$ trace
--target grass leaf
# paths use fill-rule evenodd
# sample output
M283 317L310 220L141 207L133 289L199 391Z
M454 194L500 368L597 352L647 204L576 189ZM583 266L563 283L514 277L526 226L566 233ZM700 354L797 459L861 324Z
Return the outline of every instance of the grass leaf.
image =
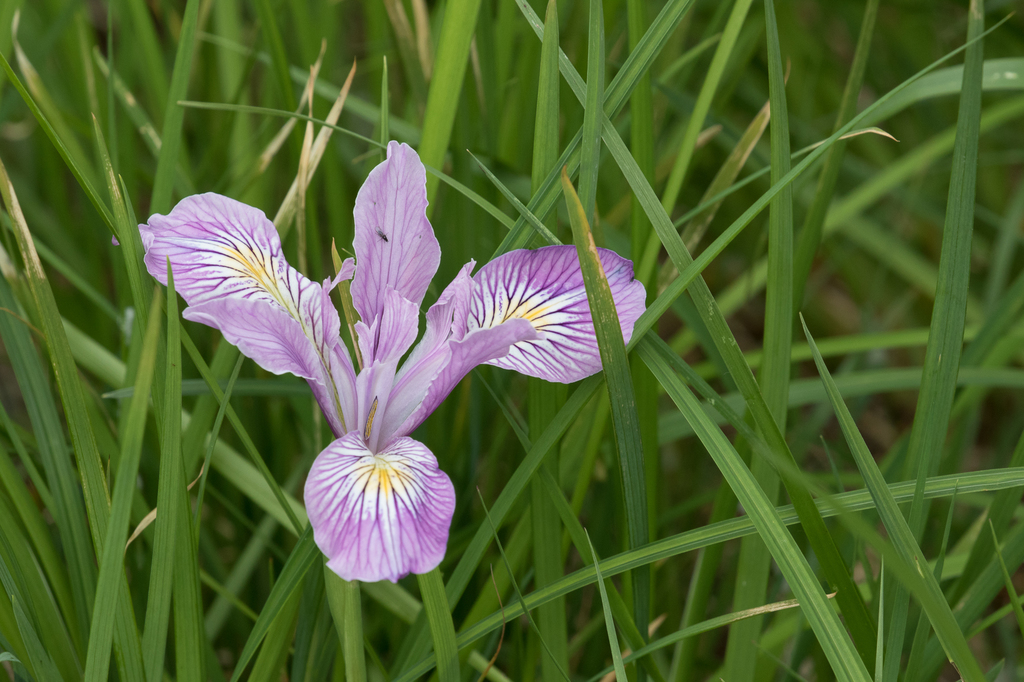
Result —
M610 400L613 426L621 471L630 547L635 548L647 543L649 538L646 482L643 450L632 378L615 303L583 208L566 173L563 170L562 183L599 348ZM645 569L633 573L634 617L640 632L646 631L649 616L650 574Z
M199 0L188 0L185 7L164 118L164 122L161 135L162 140L154 182L150 209L152 213L166 214L171 208L172 191L179 160L179 156L182 151L181 145L184 110L177 102L187 99L187 92L195 46L195 38L199 16Z
M852 416L842 399L820 355L816 355L815 361L846 440L873 499L893 546L907 565L916 567L928 598L921 603L944 646L965 681L982 680L983 674L956 622L934 575L919 568L926 561L909 524L900 510L853 420ZM804 330L813 353L815 347L809 331L804 323ZM915 491L921 487L918 481ZM903 626L895 623L893 627ZM894 655L890 649L890 658Z

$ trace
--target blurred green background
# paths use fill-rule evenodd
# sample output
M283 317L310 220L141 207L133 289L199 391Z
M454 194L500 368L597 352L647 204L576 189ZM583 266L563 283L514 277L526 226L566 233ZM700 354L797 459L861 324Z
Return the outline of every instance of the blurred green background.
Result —
M1018 679L1024 672L1022 469L1024 306L1024 21L1015 2L834 1L572 0L0 0L0 53L10 65L0 85L0 156L6 176L0 226L0 615L0 663L11 679L230 679L274 680L415 679L447 655L440 679L597 680L625 656L624 674L638 680ZM301 494L303 476L330 436L303 383L241 363L225 425L210 383L226 389L238 355L211 329L190 323L163 330L133 226L191 193L213 191L250 203L275 218L290 262L314 280L333 275L332 242L342 257L351 250L353 198L389 138L414 145L429 168L430 218L443 250L437 282L447 282L467 260L544 243L541 225L565 243L574 239L559 173L565 163L597 243L634 259L652 310L628 350L603 374L565 390L484 366L467 378L418 432L455 484L459 501L442 570L450 608L413 576L395 585L339 586L279 501ZM161 500L189 519L185 485L201 478L204 493L197 525L170 525L163 514L103 570L106 529L130 533ZM302 201L286 198L300 168L307 119L329 139ZM335 129L321 127L355 63L354 76ZM118 516L118 466L138 456L138 476L126 477ZM662 644L638 663L628 656L647 641ZM799 313L822 353L817 365ZM973 40L913 83L908 79ZM591 552L603 558L600 591Z

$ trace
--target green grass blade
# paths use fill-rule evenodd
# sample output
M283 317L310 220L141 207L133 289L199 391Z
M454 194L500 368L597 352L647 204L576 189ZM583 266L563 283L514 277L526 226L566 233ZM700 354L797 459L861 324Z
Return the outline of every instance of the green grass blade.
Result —
M37 436L36 445L51 492L45 487L39 488L46 507L53 516L63 549L74 608L65 612L66 618L76 622L68 624L77 641L83 641L88 630L96 578L89 540L89 526L75 470L65 441L60 419L43 365L27 328L19 321L7 314L0 314L0 333L34 432ZM31 459L16 432L7 411L0 405L0 420L22 462L29 462L26 466L31 475ZM16 311L19 307L7 279L0 277L0 307ZM31 479L44 482L37 472Z
M1024 637L1024 610L1022 610L1020 599L1014 587L1012 579L1002 555L1001 551L998 547L998 539L996 535L994 526L990 519L988 525L996 549L995 553L1002 571L1008 596L1012 606L1022 637Z
M812 203L806 214L799 236L794 257L794 310L802 306L807 279L810 273L812 261L820 243L822 230L839 176L846 145L845 141L840 141L831 148L825 158ZM842 95L833 131L838 129L854 115L866 68L880 0L869 0L865 8L853 61Z
M266 465L230 403L226 402L223 393L205 361L200 354L186 331L181 326L181 339L190 357L197 367L219 403L227 405L226 410L227 416L234 429L242 441L245 448L257 470L273 493L275 498L289 520L296 535L300 535L305 524L301 521L279 485L269 470Z
M16 595L11 594L11 600L20 633L28 653L28 659L31 663L36 678L44 682L58 682L63 679L53 660L43 645Z
M656 534L659 492L660 468L657 433L657 415L658 391L657 382L639 359L632 359L631 366L644 453L646 486L647 490L649 539L653 540ZM639 168L649 182L653 184L655 172L653 95L649 68L643 73L630 98L630 149ZM631 254L634 259L638 259L652 231L650 222L641 204L634 198L631 203L630 232ZM627 0L627 24L630 52L637 50L648 28L646 0ZM640 277L648 292L652 290L649 278ZM656 593L652 574L651 596Z
M531 172L531 186L534 193L542 182L547 171L557 160L559 153L559 90L560 78L558 72L559 26L557 0L548 0L545 16L545 31L541 50ZM563 577L564 558L562 548L562 529L558 511L540 481L534 480L530 486L530 500L535 580L536 586L543 587ZM557 599L537 610L538 629L551 655L541 657L542 679L557 679L562 671L569 670L568 631L565 599ZM530 377L528 384L529 433L541 434L566 401L566 387ZM555 443L549 459L542 466L541 473L559 470L559 444ZM551 215L546 224L535 226L551 233L549 239L556 239L557 220ZM495 397L523 442L517 423L508 414L505 402ZM536 219L516 198L513 204L524 217ZM499 182L485 169L493 183Z
M135 39L131 43L132 49L142 54L140 68L144 69L145 75L144 81L146 90L153 107L158 111L163 111L166 105L168 89L168 84L164 62L160 50L160 44L149 8L144 0L124 0L122 6L126 7Z
M884 557L881 561L879 572L879 587L878 608L877 623L878 621L874 674L874 682L882 682L884 674L884 622L885 618L884 603L884 578L885 574Z
M950 593L951 602L956 604L989 562L996 546L989 542L990 535L981 533L972 547L962 574ZM1013 515L1020 504L1022 490L1005 490L996 494L988 510L988 517L995 527L998 536L1002 536L1010 525ZM1013 452L1008 467L1024 467L1024 433L1022 433Z
M152 213L166 214L171 208L172 192L181 151L182 130L184 118L184 109L177 103L186 98L194 51L196 30L199 16L199 0L188 0L185 8L166 108L161 136L162 142L159 155L150 208Z
M616 679L621 680L627 679L619 646L613 617L604 581L600 571L600 563L588 535L587 538L591 554L595 558L594 565L595 573L600 595L611 653Z
M604 99L605 71L603 6L599 0L590 0L588 17L589 21L587 58L587 83L584 104L579 179L579 199L587 226L594 225L599 168L601 156L601 147L600 124L603 113L602 104ZM570 217L573 212L570 208Z
M121 76L115 71L111 72L110 66L100 53L98 48L94 48L92 55L95 63L100 72L108 81L108 85L120 103L125 109L136 130L154 159L158 159L162 142L161 138L147 112L143 109L134 95L128 88ZM194 186L183 165L179 159L175 180L178 192L183 196L197 193ZM163 110L166 106L160 105L159 110Z
M637 566L647 565L674 556L755 534L757 531L749 515L701 527L659 540L637 550L630 550L603 560L601 568L605 578L625 572ZM931 478L926 487L926 498L931 499L982 491L1018 489L1024 486L1024 468L1010 471L1003 469ZM532 609L544 604L557 596L570 593L594 582L596 573L588 567L566 576L550 586L525 596L526 607ZM818 501L818 507L824 516L833 517L840 514L875 509L875 504L868 490L858 490L827 497ZM460 648L500 629L503 622L522 614L520 604L506 604L504 612L498 611L466 628L458 637ZM1020 528L1003 546L1014 548L1014 555L1004 554L1014 567L1024 560L1024 528ZM890 484L889 488L898 504L908 503L914 496L914 481ZM402 672L395 682L407 682L429 671L434 665L431 657ZM998 566L990 565L982 582L985 589L991 589L992 595L1004 585ZM776 512L784 525L795 525L800 519L791 505L776 507ZM972 622L981 612L970 610L956 615L959 622ZM982 608L992 600L979 597Z
M363 652L362 617L360 598L360 584L355 581L345 581L325 565L323 567L328 601L340 639L344 658L346 679L355 682L365 682L366 678L365 656Z
M51 533L33 496L4 446L0 444L0 489L7 494L25 530L44 571L57 603L64 616L64 621L77 648L84 649L78 625L77 616L66 565L55 547ZM20 461L28 470L31 460L15 431L7 413L0 406L0 420L15 446ZM29 476L36 491L47 491L39 495L47 509L54 509L53 499L45 487L40 488L41 478L37 472Z
M179 509L182 499L178 493L186 487L181 459L180 442L181 381L180 340L178 321L178 305L170 264L168 260L167 307L167 363L165 367L165 382L164 413L159 416L161 443L157 504L158 514L156 519L152 569L150 574L143 635L143 653L147 681L157 682L163 677L167 638L171 614L172 592L178 567L176 557L187 552L185 547L176 546L179 536L176 526L181 516Z
M800 603L804 613L839 680L870 680L864 664L849 638L836 613L792 537L785 529L777 513L757 484L749 470L723 434L709 419L690 392L673 374L663 359L646 345L641 345L638 350L675 403L685 414L732 488L775 559Z
M596 334L609 393L613 426L621 471L630 547L635 548L647 543L649 538L644 454L630 369L616 309L583 208L566 173L562 172L562 183ZM641 632L645 632L648 623L650 574L646 569L633 573L634 607L634 619Z
M693 4L693 0L671 0L661 11L605 90L604 109L607 116L614 117L629 98L634 89L655 58L660 52L679 23ZM560 194L560 174L563 166L568 166L570 177L574 175L579 163L579 145L582 138L582 131L576 134L545 178L540 190L535 191L528 206L533 213L542 218L555 206ZM585 102L585 84L564 52L559 50L559 69L581 103ZM526 231L527 221L520 218L499 247L496 256L509 250L526 246L532 236ZM516 3L539 39L543 40L543 23L528 3ZM602 129L602 135L607 134L607 129Z
M930 625L927 618L927 614L923 610L920 614L907 666L907 674L909 679L914 679L910 674L916 672L919 668L930 630ZM941 582L951 528L953 522L956 500L956 489L951 499L942 541L933 573L936 579Z
M939 266L939 273L924 364L924 372L908 446L906 471L916 473L917 489L921 489L926 478L937 472L948 425L960 362L970 270L981 102L981 77L983 66L983 41L970 42L966 53L949 190ZM903 645L908 599L905 591L898 585L894 595L893 625L890 629L889 659L886 666L886 680L895 680ZM969 11L968 41L979 38L984 32L983 0L972 0ZM910 530L915 540L921 537L929 507L923 499L916 497L910 512Z
M515 578L515 572L506 554L497 532L497 528L492 523L481 493L478 489L478 494L493 535L498 550L522 611L526 618L532 631L539 637L539 643L550 660L554 661L554 657L546 640L541 634L532 616L531 609L527 608L524 596ZM556 671L565 682L570 682L567 672L560 667L556 666Z
M270 625L249 679L253 682L277 682L285 672L284 668L296 627L296 621L302 598L302 590L297 589L291 595Z
M549 0L545 16L538 82L538 92L534 136L533 157L531 167L531 186L534 194L543 183L546 174L556 161L559 154L559 90L560 80L558 70L559 40L559 24L557 4L554 0Z
M656 197L610 123L606 120L604 139L634 192L643 204L657 233L681 275L658 298L671 299L676 291L693 283L690 292L698 312L711 331L718 350L738 383L759 428L769 440L773 450L791 463L793 457L748 367L743 361L738 345L714 298L699 273L710 260L709 253L716 250L718 244L732 240L731 232L752 219L751 208L696 259L692 259ZM823 564L828 579L839 588L841 608L857 633L860 646L873 647L874 640L870 614L852 583L849 573L813 504L809 494L797 481L786 478L786 488L796 504L813 546ZM813 153L789 172L754 204L762 207L787 187L799 169L805 168ZM654 313L660 303L657 299L648 311ZM634 340L639 340L641 332L634 330ZM829 139L835 141L838 135Z
M893 545L907 565L920 567L926 561L909 524L900 510L853 420L820 355L815 355L815 361L847 442L874 500L880 516ZM921 602L945 648L965 680L981 680L983 675L942 593L936 578L931 572L918 570L928 598ZM809 331L804 323L804 331L810 345L815 350L814 343ZM914 489L921 489L919 481ZM902 638L898 642L902 652ZM890 649L889 656L895 656Z
M449 143L466 71L471 42L476 26L481 0L451 0L445 9L443 22L437 40L437 52L428 92L421 137L418 152L424 164L438 168L444 167L444 157ZM437 179L433 176L427 177L428 208L428 218L432 210L437 187Z
M753 0L738 0L733 6L728 21L718 44L693 110L688 121L684 137L662 196L662 204L667 214L671 215L676 204L693 156L698 136L701 131L728 62L735 48L739 34L750 8Z
M300 590L305 574L322 556L314 542L311 526L307 525L276 581L253 627L238 659L231 682L238 682L274 620L294 593Z
M292 519L299 523L300 528L305 526L305 512L301 504L292 497L284 493L268 472L264 472L247 460L223 440L218 440L215 446L212 466L256 504L287 526L288 530L296 534ZM65 328L69 337L73 337L77 341L72 347L76 360L85 368L95 373L102 380L112 385L123 385L127 369L122 361L65 321ZM203 375L207 386L217 386L210 392L219 400L223 393L205 361L183 328L182 340L191 359ZM183 426L190 422L191 414L182 410ZM244 429L239 433L244 445L247 439ZM250 458L260 455L253 445ZM231 410L228 414L229 420L235 411Z
M452 618L439 569L435 568L431 572L417 576L423 601L424 611L428 620L433 640L440 682L457 682L460 678L458 652Z
M12 185L3 166L0 162L0 192L14 224L17 240L25 265L28 282L40 319L72 441L85 501L90 531L96 553L101 555L109 514L109 498L100 456L86 406L84 393L52 290L44 272ZM123 581L116 605L115 644L121 675L141 677L141 657L136 626L126 583ZM91 609L86 609L83 615L91 620ZM90 570L89 584L91 589L94 572Z
M97 604L111 604L118 598L118 589L123 578L124 545L127 539L129 518L133 493L135 489L145 427L153 373L156 362L156 350L160 327L160 316L153 316L146 330L142 354L136 376L135 392L130 404L125 429L121 436L121 456L115 481L105 546L101 557L96 596ZM94 610L84 677L85 682L103 682L107 681L114 625L112 611L101 608ZM161 288L155 287L152 308L160 309Z
M386 159L386 149L387 145L390 140L389 119L389 92L388 69L386 56L383 61L381 81L381 99L379 129L379 140L384 149L381 154L380 159L382 163Z
M786 433L793 317L793 226L792 187L789 186L772 199L769 209L768 238L768 273L766 286L763 360L757 380L767 408L781 433ZM770 100L771 183L775 184L790 171L789 122L782 59L773 0L764 0L767 41ZM765 601L771 558L766 546L756 537L741 542L732 608L735 612L752 608ZM726 677L737 682L752 682L759 657L750 655L750 642L758 641L764 619L756 617L738 622L730 630L725 662ZM779 478L771 463L765 457L754 457L750 471L770 502L774 503L778 496ZM728 364L737 355L734 343L726 349L719 349ZM862 633L855 629L851 633L858 644ZM862 657L866 651L860 646Z
M7 77L21 96L37 121L68 167L105 223L113 230L113 220L109 210L94 187L88 169L84 169L71 154L64 142L58 135L51 124L15 73L4 55L0 53L0 60Z
M65 679L77 679L81 674L80 662L73 643L63 622L58 608L38 568L29 544L14 518L14 514L4 498L0 497L0 524L2 540L0 544L0 563L4 563L13 576L13 585L4 577L5 587L11 600L18 598L31 616L31 620L23 623L21 617L16 617L25 646L30 646L30 633L24 626L31 626L40 643Z
M213 451L222 425L226 407L230 404L231 396L236 383L239 372L244 361L244 356L239 354L226 387L212 428L210 432L205 458L201 469L202 473L198 491L193 520L196 530L197 537L200 531L200 523L203 503Z

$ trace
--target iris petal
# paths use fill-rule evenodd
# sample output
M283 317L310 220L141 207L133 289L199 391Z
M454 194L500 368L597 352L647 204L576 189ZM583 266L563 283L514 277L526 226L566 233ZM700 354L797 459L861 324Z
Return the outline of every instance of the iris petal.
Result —
M505 356L488 361L493 365L551 381L569 383L593 374L601 369L601 362L584 283L575 248L569 244L530 250L512 251L489 262L474 277L474 288L469 320L469 330L492 328L513 319L526 319L538 332L539 338L516 343ZM624 337L628 343L634 324L645 308L645 291L643 285L634 279L632 262L606 249L598 249L602 265L610 286Z
M150 273L161 282L167 283L166 263L169 258L174 271L176 289L189 305L183 316L220 329L227 339L269 372L291 372L308 380L336 435L347 432L345 420L355 418L355 376L351 361L340 340L340 319L328 296L332 282L322 285L306 278L285 261L276 229L262 211L218 194L202 194L185 198L167 215L154 215L140 230L146 251L145 262ZM351 264L338 277L334 283L351 275Z
M328 566L345 580L379 581L385 579L393 582L410 573L425 573L436 567L444 556L455 503L454 487L445 473L439 469L435 457L424 445L410 438L399 438L377 454L369 452L359 432L351 432L331 444L316 458L306 482L304 499L316 542L328 559Z
M416 152L409 145L390 142L387 149L387 159L372 170L357 194L354 211L355 232L353 245L356 257L356 270L351 289L354 305L363 320L370 326L386 307L388 289L394 289L418 309L440 262L440 248L426 215L426 171Z

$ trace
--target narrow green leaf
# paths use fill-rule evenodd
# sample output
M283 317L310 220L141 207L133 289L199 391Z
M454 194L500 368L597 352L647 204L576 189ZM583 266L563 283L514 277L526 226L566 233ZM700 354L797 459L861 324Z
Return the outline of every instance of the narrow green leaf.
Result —
M272 66L278 88L284 100L284 108L291 111L297 110L297 103L290 76L289 64L278 25L278 18L275 14L273 5L270 0L256 0L255 5L262 41L267 45L270 55L268 60ZM297 83L305 83L309 76L306 71Z
M697 138L702 129L713 99L724 73L725 68L734 49L741 30L753 0L738 0L733 6L727 23L717 47L696 102L689 118L684 137L662 196L662 204L667 214L671 215L677 201L696 147Z
M43 503L53 516L63 550L74 608L65 611L73 638L81 644L88 632L96 576L91 552L88 522L75 470L46 373L28 329L19 321L7 314L0 314L0 332L33 432L37 435L36 446L46 477L45 482L35 467L6 410L0 404L0 422L40 493ZM0 307L17 311L18 303L6 278L0 277ZM58 587L57 598L62 598Z
M540 61L532 164L531 169L531 190L535 194L542 184L546 174L558 158L559 140L559 91L560 79L558 71L559 41L559 25L557 1L549 0L546 11ZM547 223L549 228L553 227L553 223Z
M74 645L64 624L58 606L54 600L39 570L29 544L14 518L14 514L4 498L0 498L0 560L10 572L14 582L4 577L4 587L12 603L16 597L31 616L31 620L26 621L14 612L25 647L31 646L30 637L37 636L40 644L45 650L65 679L77 679L81 674L81 667Z
M822 230L838 179L846 144L842 139L832 146L825 158L812 203L806 215L799 236L794 257L794 310L802 307L804 294L814 255L820 243ZM836 116L833 132L843 126L855 113L865 73L880 0L868 0L864 12L854 57Z
M124 430L121 434L121 455L116 476L105 544L101 558L96 594L97 604L109 604L118 598L118 590L124 575L123 560L133 493L136 489L139 463L146 420L160 327L160 316L152 316L146 330L142 354L136 376L135 392L128 409ZM114 624L112 611L103 608L94 609L84 678L86 682L103 682L107 681ZM161 288L155 286L152 307L158 310L161 304Z
M327 596L330 608L339 637L345 664L345 677L352 682L366 682L365 656L363 649L363 637L360 586L357 581L345 581L325 565L323 569Z
M591 554L594 558L593 564L602 605L613 665L617 680L623 680L627 679L619 646L613 618L604 581L600 569L600 562L591 542L588 533L587 538Z
M630 550L603 560L601 569L605 579L631 569L756 533L756 528L748 515L696 528L659 540L637 550ZM951 496L956 492L967 494L972 492L1015 489L1024 486L1024 467L1014 470L999 469L931 478L926 487L926 498L931 499ZM586 567L566 576L555 583L525 596L526 608L533 609L560 595L568 594L594 582L595 573L592 567ZM845 513L874 509L875 504L868 490L859 490L821 498L817 505L824 516L832 517ZM505 604L504 611L497 611L466 628L458 637L460 649L501 628L502 623L523 614L520 603ZM1013 566L1024 560L1024 527L1020 527L1003 546L1015 548L1013 556L1006 555ZM914 481L890 484L889 488L898 504L908 503L914 496ZM410 682L433 668L433 658L429 657L403 672L396 682ZM998 575L990 596L977 599L983 609L989 604L996 591L1003 588L1002 576L993 558L993 565L986 569L984 589L990 588L992 567ZM799 518L791 504L775 508L782 523L788 526L799 523ZM980 609L956 613L958 622L973 623L980 613ZM934 660L934 652L930 647L929 656ZM941 658L941 646L936 650Z
M389 119L389 86L387 60L385 55L383 60L383 64L381 80L381 100L379 130L379 141L383 148L380 157L382 163L386 158L386 148L390 140Z
M927 613L922 610L919 617L917 626L906 671L909 680L911 673L916 673L919 668L930 631L930 624L928 620ZM939 554L936 560L933 575L941 583L947 548L955 510L957 491L955 490L950 502L945 528Z
M161 135L162 143L158 160L151 204L151 212L164 214L170 211L172 194L181 146L184 109L177 103L187 98L187 91L195 45L195 38L199 14L199 0L188 0L184 11L178 45Z
M792 186L787 186L770 202L768 230L768 272L766 289L763 358L757 380L765 404L780 433L786 434L789 388L793 314L793 229ZM789 121L781 50L773 0L764 0L770 98L771 183L775 184L790 171ZM748 538L741 542L734 588L733 611L751 608L765 601L771 558L766 546L759 538ZM759 641L763 619L756 617L741 621L730 628L725 664L725 677L738 682L753 682L758 657L750 655L750 643ZM779 478L771 463L765 457L754 457L750 471L770 502L774 503L778 496ZM738 347L735 343L720 344L719 350L728 365L737 366ZM851 628L854 642L859 644L862 638L858 628ZM866 664L870 659L864 646L858 646ZM840 566L840 572L847 573L846 566ZM712 334L714 339L719 330L716 326ZM813 535L816 529L810 528L807 533ZM793 498L799 504L807 501Z
M178 553L186 553L186 547L177 546L178 536L177 527L181 497L178 493L186 487L180 449L181 375L180 336L178 322L178 305L170 262L168 258L167 301L167 355L165 369L165 392L162 414L157 417L160 425L161 443L157 503L158 514L155 523L155 535L143 634L143 652L147 682L158 682L163 678L168 629L170 624L172 592L178 567L176 557Z
M208 478L210 465L215 445L218 438L226 409L230 402L231 396L236 383L239 372L244 361L244 356L239 354L224 392L223 398L220 403L213 427L210 432L205 458L201 468L202 472L198 490L196 506L193 516L197 538L199 533L203 501Z
M563 169L562 183L598 343L610 400L613 426L621 471L630 547L635 549L649 541L647 498L644 458L632 378L615 304L582 206L567 175ZM634 607L634 620L642 633L646 631L648 621L650 573L646 569L633 573Z
M38 636L17 596L11 593L11 600L19 630L28 652L28 657L36 677L42 682L59 682L63 679L51 657L40 641Z
M156 31L150 9L144 0L125 0L122 6L126 7L134 39L129 45L141 55L140 65L145 73L144 83L151 103L157 111L163 111L166 105L168 89L166 69L160 49L161 44Z
M1022 610L1020 599L1014 587L1011 576L1003 559L1001 550L998 549L998 539L996 535L994 526L990 519L988 525L996 549L995 553L1004 577L1007 593L1013 609L1022 637L1024 637L1024 610Z
M15 233L25 266L30 290L37 308L71 437L87 511L90 532L96 554L102 555L109 514L109 498L101 460L86 405L84 393L53 293L37 253L15 193L4 166L0 161L0 190L15 228ZM136 625L126 582L122 580L116 605L115 640L119 672L128 679L142 679L142 662ZM87 608L79 615L91 620L91 608ZM88 576L91 591L93 570L90 566Z
M645 472L645 486L647 490L649 540L656 538L660 472L657 430L658 386L650 372L638 357L630 361L644 454ZM654 126L653 95L649 68L639 80L630 98L630 150L640 170L649 183L653 183L655 175ZM650 221L640 202L634 197L631 203L630 240L632 258L638 259L652 232ZM646 0L627 0L627 20L630 52L637 50L648 28ZM650 278L640 277L651 297L652 288ZM652 573L651 599L653 604L655 592Z
M423 605L428 621L433 640L440 682L457 682L460 678L458 652L452 618L439 569L435 568L428 573L417 576L423 601Z
M587 226L594 225L599 168L601 156L601 145L600 126L603 113L602 105L604 100L605 73L603 4L598 0L589 0L589 22L587 56L587 84L584 105L580 161L579 198ZM563 189L566 181L563 177Z
M557 161L559 150L559 91L560 79L558 71L559 33L557 0L549 0L546 8L544 34L541 50L531 170L531 188L536 192L550 167ZM541 483L535 479L531 484L530 501L535 577L536 587L542 587L554 582L564 575L564 561L559 514ZM562 671L569 670L568 631L565 599L557 599L537 610L538 629L552 656L541 656L542 679L557 679ZM529 433L539 434L545 429L564 403L567 394L564 386L549 383L537 378L529 378L528 386ZM499 189L524 217L536 219L517 198L501 185ZM557 241L557 217L549 215L548 222L534 227L549 232L545 239ZM558 447L556 442L550 458L542 466L542 472L557 472L559 468ZM487 176L496 186L501 183L485 168ZM495 396L504 411L507 405ZM511 420L514 430L519 428L515 420Z
M525 599L516 579L514 570L508 559L497 533L497 529L491 520L482 495L478 489L478 494L493 535L495 542L523 613L526 617L531 629L539 638L539 642L549 660L554 663L555 659L546 639L542 636L529 608L526 607ZM570 682L567 671L555 664L556 671L565 682Z
M885 618L884 605L884 586L885 568L884 557L881 561L879 572L879 593L877 619L878 625L877 632L874 677L874 682L882 682L884 671L884 622Z
M559 27L556 0L549 0L546 11L544 39L542 43L531 172L532 190L537 190L547 170L558 159L559 103L558 47ZM538 481L531 482L531 517L536 585L540 587L551 583L563 576L563 558L561 546L561 529L558 513ZM538 610L539 629L551 655L540 658L544 679L553 679L569 668L568 633L564 599L558 599ZM564 403L566 393L564 387L532 378L528 380L529 392L528 403L531 434L540 434ZM557 221L554 216L534 228L548 232L547 240L558 240L553 232L557 227ZM549 470L558 471L557 443L552 458L543 465ZM524 217L536 219L512 194L514 205ZM498 182L490 172L485 170L492 182Z
M471 42L476 26L481 0L451 0L446 6L440 31L437 37L437 52L431 78L423 120L422 133L418 150L424 164L443 169L445 154L449 143L466 71ZM437 187L436 176L427 176L428 218L432 210Z
M296 535L300 535L305 524L300 521L298 516L279 485L269 470L266 465L230 403L225 400L224 395L205 361L192 341L184 327L180 325L181 339L190 357L197 367L216 398L222 404L226 404L226 410L227 416L233 428L242 441L245 448L257 470L273 493L282 510L290 521ZM179 320L178 324L183 326L183 322Z
M1001 567L997 559L993 557L983 571L976 577L970 588L958 602L955 614L957 622L962 631L973 630L972 626L988 609L994 598L1006 587ZM1001 555L1009 570L1014 573L1024 561L1024 526L1017 524L1003 539ZM947 656L938 637L932 637L925 650L924 663L921 672L924 677L933 678L939 674L939 668L947 661ZM963 493L963 485L959 488Z
M971 548L963 573L951 590L950 601L955 604L970 587L978 576L990 562L996 545L989 542L990 536L982 532ZM988 517L994 526L999 537L1006 532L1021 501L1022 490L1012 489L997 493L988 509ZM1007 467L1024 467L1024 433L1022 431Z
M296 589L289 597L270 625L249 679L253 682L278 682L285 673L284 668L295 632L297 618L302 599L302 590Z
M685 414L732 488L763 539L801 605L802 610L839 680L870 680L863 661L854 647L836 613L792 537L784 528L780 518L731 444L700 407L692 393L672 374L664 360L642 343L638 350L677 406Z
M916 474L917 490L922 488L924 480L937 472L949 421L962 349L967 294L969 285L982 88L984 17L984 0L971 0L968 12L968 46L965 59L953 159L939 265L939 273L924 364L924 372L908 444L905 472ZM909 598L902 586L896 586L885 679L895 681L902 651ZM917 494L910 510L909 527L915 541L921 538L930 505ZM947 632L942 644L950 646ZM980 680L981 673L974 662L974 669Z
M692 5L694 0L673 0L665 5L605 90L604 110L607 117L614 117L625 103L642 77ZM550 168L539 191L535 191L528 206L533 213L542 219L554 208L560 193L560 174L563 166L568 166L571 177L576 172L580 159L581 130L572 139L556 163ZM580 103L585 103L585 84L564 52L559 50L559 68ZM532 236L526 231L527 221L520 218L500 246L494 256L512 249L525 247ZM517 5L539 39L543 40L543 23L530 5L524 2ZM602 131L602 135L609 134L606 126Z
M215 445L212 466L257 505L284 524L288 530L297 536L292 519L299 523L299 529L305 526L305 512L301 504L284 492L269 473L262 471L221 439ZM75 360L102 380L112 385L123 385L127 369L122 361L65 320L64 325L67 335L77 341L72 347ZM211 392L218 400L223 393L205 361L182 328L182 340L191 359L203 375L207 386L217 386ZM187 426L192 416L183 409L182 414L183 426ZM247 437L239 422L236 428L242 428L239 434L244 443ZM253 445L249 456L258 458L259 454ZM229 410L228 419L235 411ZM153 378L155 384L160 372Z
M37 504L6 449L0 444L0 488L7 493L41 564L60 610L64 615L64 621L77 648L84 648L80 638L74 600L71 590L65 560L59 555L50 531ZM7 413L0 406L0 420L16 448L20 460L23 464L31 460L15 431ZM51 495L47 492L39 495L47 509L55 509ZM31 478L36 491L47 490L38 486L42 481L37 471ZM27 464L24 468L35 470L34 466Z
M800 603L796 600L785 600L739 612L730 613L700 622L677 631L654 641L650 644L627 655L622 658L623 663L628 663L639 660L643 662L649 654L672 645L693 638L697 635L722 627L729 625L744 619L798 607ZM597 682L606 674L614 669L609 666L588 680L588 682Z
M278 577L240 654L230 682L238 682L274 620L291 597L301 586L306 573L322 555L314 542L311 526L307 525Z
M105 223L113 230L113 220L109 210L94 187L88 170L81 167L68 149L51 124L15 73L4 55L0 52L0 60L7 77L21 96L37 121L68 167Z
M815 361L846 440L873 499L893 546L908 566L916 567L925 592L930 597L922 602L936 632L960 673L966 681L983 679L983 674L967 644L934 575L919 568L925 563L925 559L907 521L900 510L839 392L820 355L816 353ZM813 353L816 347L805 323L804 330ZM902 651L902 636L897 641ZM919 480L914 491L922 488ZM906 627L902 623L891 627ZM890 657L894 655L890 649Z

